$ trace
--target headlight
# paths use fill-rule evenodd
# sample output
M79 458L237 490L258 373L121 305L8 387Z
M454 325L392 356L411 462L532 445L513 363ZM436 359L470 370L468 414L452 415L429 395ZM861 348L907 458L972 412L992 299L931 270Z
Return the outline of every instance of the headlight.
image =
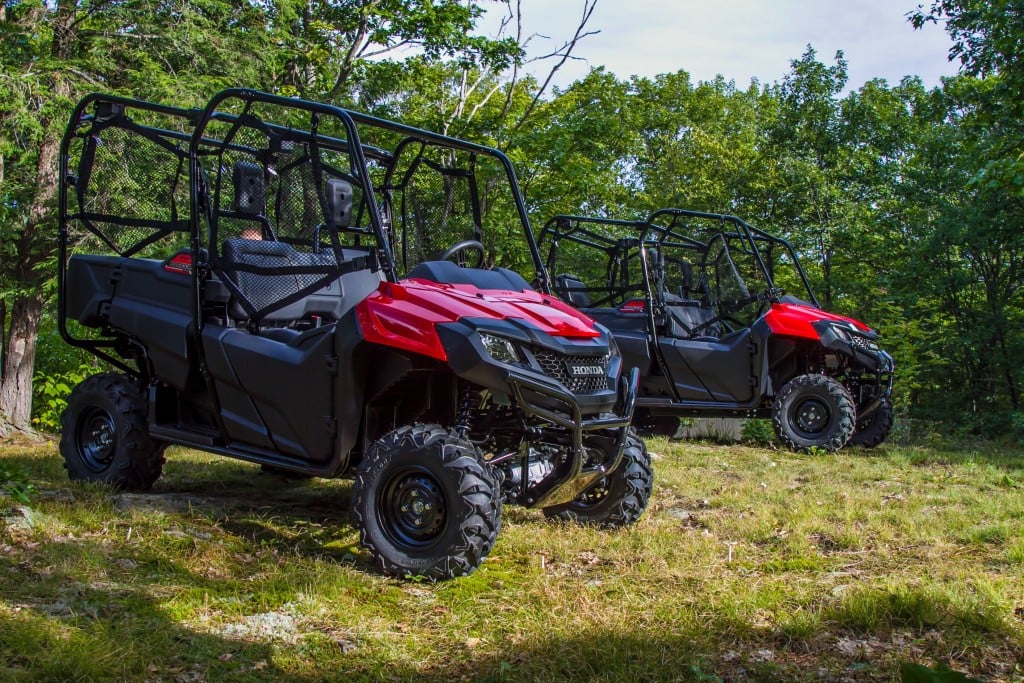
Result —
M851 335L850 331L846 328L837 324L833 324L831 328L836 337L843 341L847 343L852 343Z
M837 338L855 347L872 351L877 351L879 347L876 342L863 334L857 329L842 323L832 323L830 328Z
M490 356L499 362L510 363L516 363L521 361L520 356L516 347L510 340L493 335L482 333L480 336L482 344Z

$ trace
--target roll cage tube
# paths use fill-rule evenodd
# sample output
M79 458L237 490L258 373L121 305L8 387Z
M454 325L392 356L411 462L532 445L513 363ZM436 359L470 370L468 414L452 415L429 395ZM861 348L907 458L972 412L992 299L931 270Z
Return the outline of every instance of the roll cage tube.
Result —
M658 346L658 342L655 301L650 275L647 248L649 244L655 244L644 239L649 224L644 221L635 221L567 215L557 215L548 220L537 242L542 244L546 236L551 235L551 246L548 253L548 269L553 268L560 239L568 239L582 245L599 249L605 252L609 259L613 259L620 247L621 240L613 240L606 235L588 230L582 225L609 225L638 231L642 237L635 240L635 247L639 250L645 303L644 310L647 320L647 339L650 346L655 349L654 356L664 377L670 376L668 367ZM684 237L686 242L692 242L695 249L699 244ZM562 225L569 225L567 230L560 229ZM671 389L678 399L675 387ZM637 373L638 369L634 368L633 372Z
M57 321L58 331L62 339L71 346L84 349L89 352L134 377L139 377L144 373L142 368L134 369L107 351L114 348L117 340L80 339L73 336L67 328L66 304L68 243L68 188L79 181L70 171L70 145L82 127L98 120L98 116L86 114L88 107L102 103L122 107L120 114L112 112L111 117L122 115L129 109L143 110L184 119L193 125L201 110L193 108L187 109L99 93L90 93L81 99L71 113L59 146L58 215L58 272ZM150 127L144 127L164 137L179 139L182 143L190 139L187 134L161 130ZM86 225L87 229L100 239L106 241L105 237Z
M544 266L514 169L508 157L500 150L399 123L357 112L345 110L352 120L358 123L406 135L408 139L399 144L394 153L397 159L402 148L411 141L420 140L439 146L446 147L475 154L490 156L498 160L504 170L512 192L516 209L520 219L535 267L537 283L545 294L551 294L551 284L549 276ZM394 170L390 167L386 174L389 179Z
M550 238L550 245L545 263L546 269L550 273L554 268L557 257L560 240L565 239L603 252L609 259L606 275L607 288L584 288L583 291L593 290L610 291L617 289L612 283L617 251L621 251L623 247L621 239L613 239L607 235L589 230L583 225L610 225L640 231L644 226L645 222L618 219L587 217L563 214L554 216L547 221L537 240L538 247L543 244L546 238ZM615 291L607 297L594 303L592 307L600 307L608 299L615 296ZM645 290L649 292L648 280L644 279ZM625 291L619 287L618 293ZM644 269L646 279L646 263ZM565 230L562 225L568 226Z
M675 230L676 218L683 217L716 220L733 224L742 233L737 236L748 241L758 266L773 290L775 287L773 275L766 265L756 243L758 240L781 245L789 254L792 259L801 280L814 306L820 308L820 304L810 285L809 281L792 246L788 241L770 234L748 224L737 216L704 212L674 208L656 210L645 221L651 230L664 234L673 234L676 238L680 237ZM666 216L671 218L669 226L658 225L657 220Z
M313 115L323 115L337 118L342 124L348 136L349 141L338 141L338 148L350 155L350 172L363 185L371 225L374 229L382 269L389 280L393 282L397 281L392 254L381 229L382 223L371 180L367 171L366 157L350 112L335 106L304 100L284 97L255 90L242 88L224 90L214 96L199 116L196 122L189 149L191 170L194 180L202 175L199 166L199 147L204 142L203 134L210 121L241 122L241 116L218 112L217 107L227 100L236 99L246 103L244 114L252 103L264 103L294 110L304 110ZM194 181L191 185L192 212L197 225L193 231L194 253L199 253L199 240L198 219L200 206L199 183ZM288 131L292 129L274 126L277 131ZM317 137L315 133L306 133L313 138ZM325 137L324 142L330 143L332 139ZM192 278L198 278L195 272Z

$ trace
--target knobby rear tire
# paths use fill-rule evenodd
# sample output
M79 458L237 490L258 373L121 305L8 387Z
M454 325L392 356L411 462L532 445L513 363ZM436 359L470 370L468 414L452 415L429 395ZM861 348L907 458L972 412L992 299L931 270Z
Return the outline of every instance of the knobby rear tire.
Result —
M148 401L144 388L128 377L113 373L103 373L89 377L76 386L68 398L68 404L61 417L62 433L60 449L70 480L104 482L122 490L139 491L149 490L162 473L165 444L150 437L148 430Z

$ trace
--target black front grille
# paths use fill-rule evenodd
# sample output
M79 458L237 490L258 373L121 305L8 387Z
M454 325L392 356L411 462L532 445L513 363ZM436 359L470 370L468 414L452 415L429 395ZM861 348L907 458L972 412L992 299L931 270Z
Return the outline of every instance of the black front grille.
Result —
M879 345L873 341L859 335L853 334L855 335L851 335L851 340L853 345L869 351L879 351Z
M589 394L608 390L607 372L609 356L572 356L539 349L532 349L532 354L543 373L557 380L575 394ZM600 374L577 375L570 372L570 367L593 368L600 368Z

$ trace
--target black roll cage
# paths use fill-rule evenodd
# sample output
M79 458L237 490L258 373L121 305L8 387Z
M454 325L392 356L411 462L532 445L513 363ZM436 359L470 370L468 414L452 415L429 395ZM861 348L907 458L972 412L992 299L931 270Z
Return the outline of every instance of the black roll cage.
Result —
M752 256L765 277L769 287L769 296L775 297L776 288L773 269L764 259L757 244L767 245L769 252L777 245L784 249L790 256L810 300L816 307L820 308L820 304L816 297L794 249L789 242L750 225L735 215L711 213L677 208L667 208L655 211L644 221L647 227L642 239L648 242L648 235L655 234L660 237L655 241L660 243L670 238L706 247L699 242L688 238L678 231L679 218L693 218L717 221L734 225L737 232L729 233L721 232L725 238L740 240L739 243L748 245ZM666 217L670 219L668 225L662 225L657 222Z
M309 112L312 121L321 116L333 117L341 123L350 140L342 140L260 120L260 126L283 138L315 140L316 144L349 154L351 176L361 183L369 216L370 230L376 239L377 261L387 280L397 283L398 277L393 254L367 165L367 158L383 162L389 179L394 170L391 165L405 146L417 142L497 159L505 173L535 269L535 284L545 293L551 294L550 281L544 266L514 169L508 157L497 149L332 105L276 95L246 88L230 88L215 94L203 108L182 108L114 95L91 93L82 98L72 111L60 145L58 203L58 332L69 345L84 349L135 377L142 374L108 351L134 342L117 338L95 339L75 337L67 327L66 302L69 220L79 218L90 232L122 256L128 257L132 253L121 253L100 231L89 224L84 212L68 216L68 190L79 183L70 168L70 146L81 127L121 116L130 108L179 118L186 122L192 133L134 124L134 129L148 135L188 144L187 152L178 149L179 156L188 155L190 208L188 220L159 232L153 241L173 232L189 232L193 254L201 253L203 242L201 220L204 198L199 157L212 147L249 152L255 151L232 141L206 138L205 131L212 120L240 125L252 104L261 103ZM201 336L203 323L201 293L202 268L192 269L192 332L197 353L202 354ZM356 125L365 125L405 136L392 152L361 142ZM219 107L228 100L240 100L244 105L242 115L220 111ZM120 225L132 225L131 219L124 218Z
M721 230L714 236L744 244L744 253L752 255L768 284L768 296L774 300L778 298L773 269L762 255L762 249L772 250L777 246L785 250L791 259L813 305L821 308L793 247L788 241L765 232L732 215L673 208L656 210L643 220L627 220L563 214L554 216L547 221L538 238L538 244L550 243L545 264L548 272L554 272L559 240L566 239L604 252L609 258L608 274L612 273L615 266L611 263L619 258L618 251L626 247L637 248L641 254L643 281L648 310L653 316L653 291L647 254L649 248L675 247L692 249L706 257L710 244L693 239L679 230L682 219L692 218L717 221L734 227L732 231ZM614 238L585 226L607 226L637 230L639 236L632 240ZM582 291L607 291L611 286L611 279L607 279L609 288L585 287Z

